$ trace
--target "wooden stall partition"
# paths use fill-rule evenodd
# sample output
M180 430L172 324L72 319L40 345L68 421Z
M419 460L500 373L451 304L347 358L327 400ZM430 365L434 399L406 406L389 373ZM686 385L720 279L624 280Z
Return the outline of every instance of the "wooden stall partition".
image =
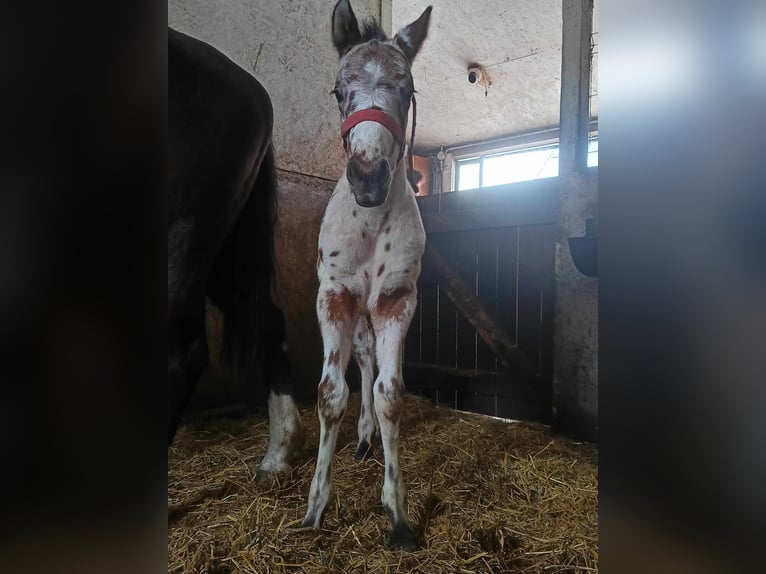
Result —
M557 213L558 181L551 178L467 192L454 192L417 198L428 237L419 284L418 307L405 343L405 379L408 389L454 408L506 418L551 421L555 225Z

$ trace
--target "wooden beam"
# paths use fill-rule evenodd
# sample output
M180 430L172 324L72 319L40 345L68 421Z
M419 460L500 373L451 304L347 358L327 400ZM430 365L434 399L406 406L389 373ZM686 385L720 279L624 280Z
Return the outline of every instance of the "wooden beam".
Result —
M588 127L590 121L589 114L589 104L591 61L591 47L593 0L562 0L562 56L560 110L559 175L565 175L573 171L584 171L587 165Z
M412 363L403 363L403 373L408 392L426 397L438 404L472 412L505 418L520 420L532 420L549 424L552 417L551 388L550 381L525 379L505 372L474 371L444 367L439 365L427 365Z
M519 226L549 224L557 224L557 216L551 207L535 205L520 211L505 208L497 209L476 209L461 211L452 211L428 213L422 213L422 219L427 235L473 230L483 230Z
M411 362L404 362L403 367L408 386L417 382L420 386L444 389L455 389L486 394L496 394L501 397L532 401L551 401L552 393L550 380L546 380L538 377L532 378L523 378L508 372L462 369L433 364L426 364Z
M533 371L526 357L511 338L487 311L482 303L439 252L431 243L427 242L423 259L434 271L439 283L460 312L476 330L479 335L498 357L503 367L510 370L520 368L525 375L532 375Z

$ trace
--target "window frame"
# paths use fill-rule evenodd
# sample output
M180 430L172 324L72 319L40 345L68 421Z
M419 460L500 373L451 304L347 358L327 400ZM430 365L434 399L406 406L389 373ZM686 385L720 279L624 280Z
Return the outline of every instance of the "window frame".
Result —
M464 146L449 152L451 156L451 173L450 192L458 191L460 164L479 163L479 187L470 190L485 189L483 185L484 173L484 160L489 157L535 150L554 146L559 148L560 142L558 128L551 128L528 134L522 134L494 142L486 142L471 146ZM595 117L591 122L588 137L589 143L594 140L598 140L598 121Z

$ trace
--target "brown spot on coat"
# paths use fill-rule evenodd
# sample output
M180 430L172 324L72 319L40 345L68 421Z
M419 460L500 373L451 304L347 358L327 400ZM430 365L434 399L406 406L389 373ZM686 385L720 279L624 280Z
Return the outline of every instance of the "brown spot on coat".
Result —
M333 385L330 380L329 375L327 375L320 384L318 388L318 405L320 409L324 407L327 403L329 396L333 389Z
M378 298L376 306L373 311L375 316L378 318L386 319L399 317L403 313L406 303L406 298L412 291L409 287L403 286L395 289L387 293L381 293Z
M363 275L365 279L369 279L369 274L367 270L366 269L363 273Z
M356 316L358 311L358 299L348 288L344 287L339 291L330 291L326 293L327 313L327 317L330 322L337 323L344 321L351 323Z
M328 358L328 365L338 364L340 359L340 355L339 350L335 350L330 352L330 354Z
M335 417L327 415L325 415L325 423L328 431L338 424L342 419L345 413L345 407L339 414L339 415Z
M390 233L391 229L391 226L390 225L386 227L385 232L386 234Z
M361 234L362 239L366 239L366 233L363 231Z
M319 250L319 260L320 262L323 261L323 251L321 247Z
M334 257L337 256L340 252L337 250L333 251L329 254L330 257Z
M395 376L391 380L391 392L388 397L388 406L389 408L384 411L384 416L391 422L396 424L400 420L403 407L403 402L404 386Z
M390 251L391 247L390 241L389 243L386 243L384 248L386 252Z
M352 216L355 217L357 216L357 212L354 208L354 210L352 210Z
M382 263L378 270L377 275L379 277L381 276L384 271L385 267L384 263L383 265Z

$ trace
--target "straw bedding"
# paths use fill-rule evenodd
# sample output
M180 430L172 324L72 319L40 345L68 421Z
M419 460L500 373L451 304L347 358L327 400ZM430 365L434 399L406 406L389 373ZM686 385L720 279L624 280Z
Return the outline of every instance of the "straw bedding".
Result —
M319 428L316 411L301 409L306 435L305 447L297 454L292 474L257 481L256 468L267 447L268 423L265 417L200 421L182 428L168 454L168 572L220 574L242 572L265 574L274 572L359 573L596 572L598 567L597 516L598 507L597 448L552 434L546 426L528 423L512 423L435 407L422 397L408 396L400 433L401 466L408 491L410 520L421 538L421 548L410 553L387 548L388 523L379 500L383 477L382 446L375 445L375 458L360 462L353 461L360 396L352 394L340 432L333 470L334 496L321 531L300 529L314 467Z

